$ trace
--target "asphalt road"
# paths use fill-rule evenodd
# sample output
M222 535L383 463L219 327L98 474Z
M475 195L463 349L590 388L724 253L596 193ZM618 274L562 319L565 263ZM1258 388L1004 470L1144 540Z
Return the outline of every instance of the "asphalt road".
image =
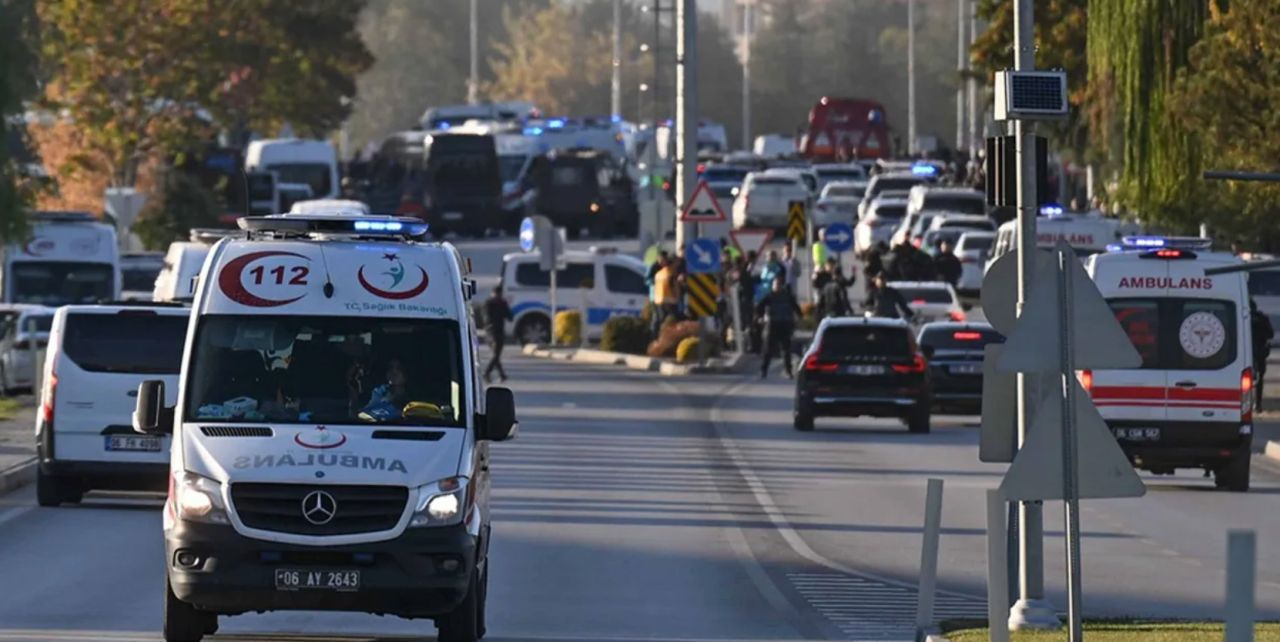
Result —
M693 642L728 640L905 640L911 637L926 478L946 480L939 617L984 615L983 490L998 483L1001 467L976 463L976 427L965 417L938 417L930 435L910 435L888 420L819 420L818 432L801 436L789 427L790 381L717 377L688 380L512 356L510 366L522 421L518 440L495 447L495 533L489 614L492 640L659 640ZM157 640L163 572L158 498L132 495L91 495L81 507L37 509L29 489L0 498L0 564L7 590L0 594L0 640ZM1269 545L1280 528L1275 506L1280 475L1255 465L1255 491L1243 496L1217 492L1199 477L1152 478L1147 498L1084 503L1085 609L1089 615L1220 616L1226 530L1245 526L1259 531L1258 605L1264 618L1280 619L1280 552ZM348 614L280 613L226 618L217 640L434 640L431 623ZM1049 504L1047 570L1053 603L1063 606L1060 504Z

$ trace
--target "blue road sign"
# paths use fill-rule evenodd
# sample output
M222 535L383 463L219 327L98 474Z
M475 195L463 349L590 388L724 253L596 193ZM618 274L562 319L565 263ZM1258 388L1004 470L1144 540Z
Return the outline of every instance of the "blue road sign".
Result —
M715 239L699 238L689 242L686 247L685 257L687 268L690 273L710 273L719 271L721 267L721 250L720 245Z
M825 227L825 243L830 250L838 254L845 252L852 248L854 241L854 234L853 229L848 223L834 223Z
M519 231L519 241L521 250L525 252L530 252L534 250L536 239L536 227L534 219L530 217L525 217L522 222Z

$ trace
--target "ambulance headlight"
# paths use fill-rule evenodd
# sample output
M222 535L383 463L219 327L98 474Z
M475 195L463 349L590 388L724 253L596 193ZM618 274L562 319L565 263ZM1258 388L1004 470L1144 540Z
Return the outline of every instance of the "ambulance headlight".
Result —
M169 502L172 510L178 518L188 521L221 524L229 523L222 495L222 486L219 482L191 473L181 473L171 478L171 486Z
M410 522L409 527L444 526L460 523L469 512L473 498L472 486L466 477L453 477L420 487L418 491L418 501Z

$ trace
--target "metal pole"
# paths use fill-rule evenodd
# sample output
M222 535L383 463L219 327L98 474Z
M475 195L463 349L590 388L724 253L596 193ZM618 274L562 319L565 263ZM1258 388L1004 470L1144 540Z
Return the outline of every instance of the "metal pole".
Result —
M743 71L742 102L742 150L750 150L752 145L751 118L751 75L750 66L753 19L753 2L749 0L743 3L742 67Z
M1074 386L1073 333L1070 305L1072 298L1073 281L1069 261L1075 261L1074 253L1066 251L1060 246L1057 252L1057 277L1060 296L1060 361L1059 384L1061 388L1063 451L1064 522L1066 527L1066 551L1069 627L1069 641L1082 642L1081 599L1082 601L1078 488L1078 447L1074 422Z
M1011 629L1054 629L1060 627L1055 611L1045 598L1043 570L1043 507L1040 501L1019 502L1019 599L1012 608L1009 623ZM1036 244L1036 205L1035 156L1026 135L1024 121L1014 121L1018 164L1017 197L1017 246L1019 250L1017 289L1017 312L1021 316L1034 277ZM1035 61L1034 42L1033 0L1017 0L1015 6L1015 70L1033 70ZM1031 412L1035 402L1032 378L1025 373L1017 373L1018 408L1018 446L1023 447L1032 422Z
M917 126L916 115L915 72L915 0L908 0L908 24L907 28L908 36L908 55L907 59L908 91L908 154L914 156L916 152Z
M478 0L470 0L469 23L469 36L470 70L468 85L468 103L473 104L479 103L479 71L478 48Z
M988 625L990 642L1009 642L1008 622L1009 588L1007 571L1008 563L1006 544L1005 540L1006 536L1005 502L998 489L988 489L986 493L987 525L987 539Z
M612 42L613 46L612 65L611 98L611 115L616 119L621 117L622 109L622 0L614 0L613 7L613 27Z
M1256 545L1254 532L1234 530L1228 533L1225 635L1224 642L1252 642L1253 636L1255 599Z
M923 638L922 632L933 625L935 596L936 592L938 553L943 493L943 479L932 478L927 481L926 505L923 535L916 624L917 639Z
M966 8L967 0L957 0L957 79L962 78L967 66L966 27ZM965 137L964 133L966 89L964 82L958 80L956 92L956 110L955 151L959 152L965 148Z
M968 103L969 155L971 159L976 157L980 146L979 142L978 121L977 81L971 75L966 81L966 87ZM969 22L968 41L970 49L976 40L978 24L975 0L967 0L968 5L967 9Z
M679 38L677 42L676 133L676 196L678 209L691 198L696 178L698 116L696 94L697 89L696 68L697 63L696 40L697 9L695 0L677 0L677 30ZM676 222L676 247L682 249L685 245L687 236L693 232L686 223Z

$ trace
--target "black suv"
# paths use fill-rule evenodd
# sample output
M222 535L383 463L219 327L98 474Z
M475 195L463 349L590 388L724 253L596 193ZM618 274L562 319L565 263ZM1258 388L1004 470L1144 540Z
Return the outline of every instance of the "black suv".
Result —
M919 350L909 325L902 320L879 318L835 318L822 321L803 360L798 377L794 410L794 427L801 431L813 431L815 416L868 416L901 418L912 433L927 433L930 429L931 391L927 361L927 350L923 353Z
M569 236L576 238L584 227L594 235L608 239L614 234L633 235L638 232L638 212L635 196L635 187L624 165L607 152L593 149L564 149L552 151L533 161L526 176L524 188L536 190L533 211L549 218L555 225L565 227Z
M941 410L963 412L976 414L981 412L983 374L984 346L991 343L1003 343L1005 338L986 323L935 322L924 325L920 330L918 341L922 348L931 352L929 367L935 407Z

